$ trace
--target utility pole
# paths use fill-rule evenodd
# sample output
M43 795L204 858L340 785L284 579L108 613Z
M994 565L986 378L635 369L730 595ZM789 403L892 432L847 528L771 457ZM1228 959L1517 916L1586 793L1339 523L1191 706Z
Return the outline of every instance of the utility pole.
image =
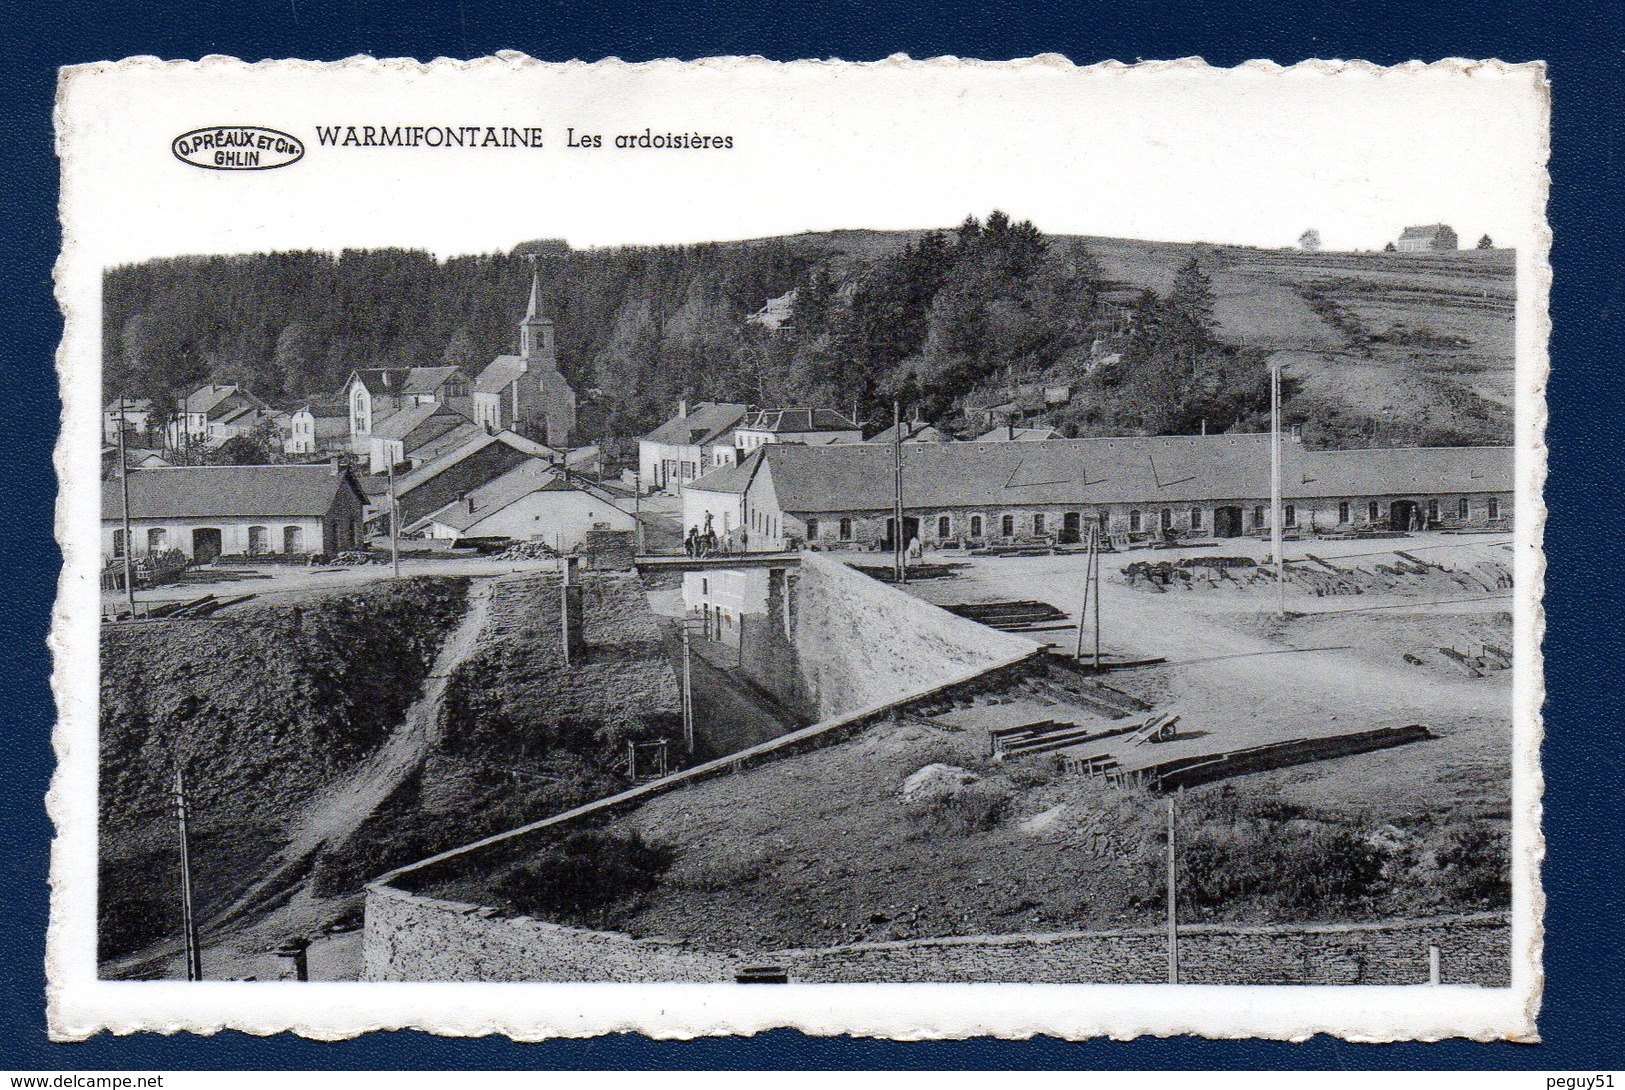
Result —
M1168 801L1167 820L1166 900L1167 904L1167 963L1169 984L1179 984L1177 916L1177 877L1175 831L1175 800L1171 796Z
M200 981L203 977L198 929L193 905L188 822L188 803L183 768L177 759L173 790L177 818L180 852L180 872L184 935L187 963L187 980Z
M389 523L390 551L393 577L398 579L400 575L398 544L398 504L396 494L395 465L393 452L391 452L388 473L388 480L390 504Z
M907 583L907 577L903 537L902 459L903 455L900 402L894 399L893 408L894 500L894 531L893 535L895 580L899 585Z
M1285 614L1285 597L1282 524L1283 520L1282 499L1280 417L1280 366L1272 360L1271 370L1271 535L1273 562L1276 578L1276 615L1283 618Z
M1093 583L1094 637L1093 659L1095 673L1099 673L1101 669L1101 608L1100 601L1101 595L1100 574L1101 554L1100 527L1097 519L1096 524L1091 530L1091 551L1093 559L1091 565L1091 578Z
M641 520L641 468L634 478L634 493L635 551L636 555L644 555L644 532Z
M119 476L121 490L122 526L124 545L123 568L126 602L132 621L136 615L134 591L133 554L134 547L128 481L129 470L126 451L126 417L125 413L127 398L121 394L119 400L119 429L118 442Z
M683 621L682 632L683 670L682 675L682 721L686 753L690 755L694 753L695 739L695 730L692 691L691 642L689 620L686 616Z

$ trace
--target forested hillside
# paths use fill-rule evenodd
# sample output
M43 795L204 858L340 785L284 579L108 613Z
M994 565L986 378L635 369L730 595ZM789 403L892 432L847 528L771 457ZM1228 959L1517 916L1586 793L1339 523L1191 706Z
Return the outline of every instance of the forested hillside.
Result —
M546 245L439 261L420 251L388 250L168 259L114 269L105 276L105 390L167 403L203 381L242 383L267 399L287 402L337 389L353 367L453 362L475 371L496 354L513 351L534 255L548 315L557 323L561 366L584 398L580 439L637 435L661 420L680 396L776 404L857 405L872 425L889 420L891 400L963 432L987 424L989 407L1053 425L1069 435L1257 428L1267 410L1267 366L1272 354L1287 364L1288 417L1312 423L1315 438L1334 443L1505 441L1511 402L1511 259L1505 250L1446 255L1320 254L1053 236L997 212L950 230L911 232L842 231L744 242L572 252ZM746 319L768 300L796 291L789 322L777 331ZM1045 405L1043 386L1068 386L1069 401Z

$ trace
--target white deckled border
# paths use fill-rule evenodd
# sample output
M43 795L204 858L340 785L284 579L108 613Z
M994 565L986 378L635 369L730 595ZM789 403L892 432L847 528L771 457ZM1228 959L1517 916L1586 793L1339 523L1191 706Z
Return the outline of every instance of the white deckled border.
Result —
M294 1033L334 1040L377 1029L416 1028L443 1035L505 1034L521 1041L632 1030L663 1039L751 1033L789 1025L811 1034L875 1036L904 1040L1051 1035L1071 1039L1188 1033L1217 1038L1263 1037L1296 1041L1324 1032L1360 1042L1461 1037L1533 1041L1542 985L1541 795L1542 615L1546 403L1550 232L1544 217L1550 103L1544 65L1455 58L1382 67L1362 61L1310 60L1286 67L1262 59L1221 71L1198 59L1079 66L1057 53L997 62L951 57L917 61L900 54L872 62L724 57L630 63L615 58L554 64L509 51L471 61L353 58L331 63L289 60L249 63L215 54L192 61L140 57L63 69L56 106L64 247L54 275L67 327L57 357L64 416L54 459L60 483L55 526L64 559L50 637L59 720L52 740L59 764L45 802L58 832L51 848L51 914L46 947L48 1022L54 1040L79 1040L99 1032ZM1425 72L1527 78L1540 101L1542 160L1514 167L1539 171L1538 200L1523 211L1539 245L1519 250L1517 269L1516 551L1514 560L1513 951L1512 988L1256 987L1049 985L815 985L742 989L732 985L498 984L283 984L114 982L96 980L95 919L99 546L85 531L99 525L99 474L83 452L100 449L100 266L74 215L82 200L75 141L97 120L79 107L74 86L91 77L140 73L150 76L198 71L283 73L303 77L340 73L412 78L433 73L517 73L541 68L578 75L633 71L654 77L683 71L832 78L857 70L963 70L993 77L1032 70L1103 75L1148 83L1174 76L1407 78Z

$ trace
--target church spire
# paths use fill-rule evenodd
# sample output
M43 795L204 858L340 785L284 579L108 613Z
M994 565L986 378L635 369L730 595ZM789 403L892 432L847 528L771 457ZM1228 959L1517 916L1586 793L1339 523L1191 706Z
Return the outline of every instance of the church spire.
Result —
M551 366L554 362L554 323L542 314L541 292L538 273L534 272L525 316L520 325L520 357L528 363L534 357L538 357Z

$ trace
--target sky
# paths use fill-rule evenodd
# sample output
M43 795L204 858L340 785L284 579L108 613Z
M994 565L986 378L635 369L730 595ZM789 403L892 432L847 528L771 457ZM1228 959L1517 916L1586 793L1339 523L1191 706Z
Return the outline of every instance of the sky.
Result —
M824 229L945 227L997 207L1053 233L1288 247L1313 226L1327 249L1378 249L1408 224L1449 222L1468 246L1486 232L1500 245L1527 247L1540 240L1546 108L1539 70L1496 67L1317 68L1075 67L1056 58L1016 65L803 62L550 66L518 59L474 65L367 62L340 67L245 65L223 60L71 69L59 109L66 227L81 256L104 266L180 254L398 246L450 255L508 249L525 238L560 237L579 247L737 239ZM542 149L333 148L317 144L318 125L539 125ZM302 138L307 153L290 167L259 171L198 170L171 155L172 138L191 129L231 124L265 125ZM615 149L614 136L648 131L732 136L731 149ZM603 136L603 148L569 147L589 133Z

